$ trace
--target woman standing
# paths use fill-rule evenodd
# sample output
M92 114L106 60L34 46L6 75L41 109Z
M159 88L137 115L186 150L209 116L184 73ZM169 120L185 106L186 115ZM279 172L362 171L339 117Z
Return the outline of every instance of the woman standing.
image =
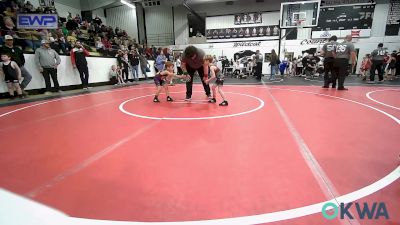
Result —
M275 80L275 77L277 66L278 57L274 49L272 49L271 54L271 60L270 64L271 68L271 73L270 80Z

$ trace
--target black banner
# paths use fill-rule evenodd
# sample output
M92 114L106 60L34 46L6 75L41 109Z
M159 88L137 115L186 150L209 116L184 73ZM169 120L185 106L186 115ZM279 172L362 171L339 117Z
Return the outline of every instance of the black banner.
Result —
M388 36L395 36L399 35L400 25L400 0L391 0L390 2L390 6L388 15L387 20L385 35Z
M262 14L260 13L244 13L242 14L238 14L234 15L234 23L235 25L248 24L253 24L262 23Z
M351 6L342 6L321 8L320 14L319 15L318 26L311 29L314 31L339 30L365 29L371 29L375 7L375 5L353 5Z
M206 38L209 39L225 39L244 38L265 37L279 36L279 30L278 25L274 25L276 26L268 26L246 27L235 28L213 29L207 29L206 32Z

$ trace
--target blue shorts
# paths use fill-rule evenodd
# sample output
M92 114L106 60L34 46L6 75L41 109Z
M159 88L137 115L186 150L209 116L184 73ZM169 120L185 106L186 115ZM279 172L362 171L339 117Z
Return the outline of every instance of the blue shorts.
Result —
M157 74L154 78L154 82L156 86L163 86L166 82L166 78L164 75L163 77L158 75Z

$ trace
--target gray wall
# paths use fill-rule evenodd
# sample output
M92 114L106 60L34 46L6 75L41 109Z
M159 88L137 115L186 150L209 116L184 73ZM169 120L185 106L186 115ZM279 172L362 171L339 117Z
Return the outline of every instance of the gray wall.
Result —
M107 25L112 26L115 30L116 26L123 30L126 30L129 36L138 40L138 34L136 10L124 5L117 7L111 8L106 10L107 18Z
M173 15L171 6L159 6L157 7L153 7L145 8L145 22L146 26L147 40L149 45L169 45L174 44L174 38L173 31L174 33L173 24Z
M145 27L144 12L143 12L144 10L141 4L136 4L136 12L138 24L138 29L139 37L138 41L141 43L143 43L142 41L146 39Z

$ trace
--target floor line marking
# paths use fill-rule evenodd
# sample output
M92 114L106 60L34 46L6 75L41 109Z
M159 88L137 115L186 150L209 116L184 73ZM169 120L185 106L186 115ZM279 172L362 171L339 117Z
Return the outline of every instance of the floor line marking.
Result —
M387 104L386 104L375 99L371 97L371 94L376 92L391 91L399 91L399 89L382 89L384 90L379 90L371 91L366 94L366 97L372 101L376 102L377 103L394 109L399 110L400 110L400 108Z
M335 199L338 206L341 203L336 200L336 197L340 196L337 190L327 175L318 162L303 138L302 137L279 102L273 95L270 91L269 87L264 84L269 95L277 108L280 115L283 119L297 145L299 150L305 161L315 178L317 182L324 194L327 199ZM342 224L351 224L351 222L347 220L338 220ZM360 223L356 220L353 220L357 225ZM347 223L344 222L347 221Z

